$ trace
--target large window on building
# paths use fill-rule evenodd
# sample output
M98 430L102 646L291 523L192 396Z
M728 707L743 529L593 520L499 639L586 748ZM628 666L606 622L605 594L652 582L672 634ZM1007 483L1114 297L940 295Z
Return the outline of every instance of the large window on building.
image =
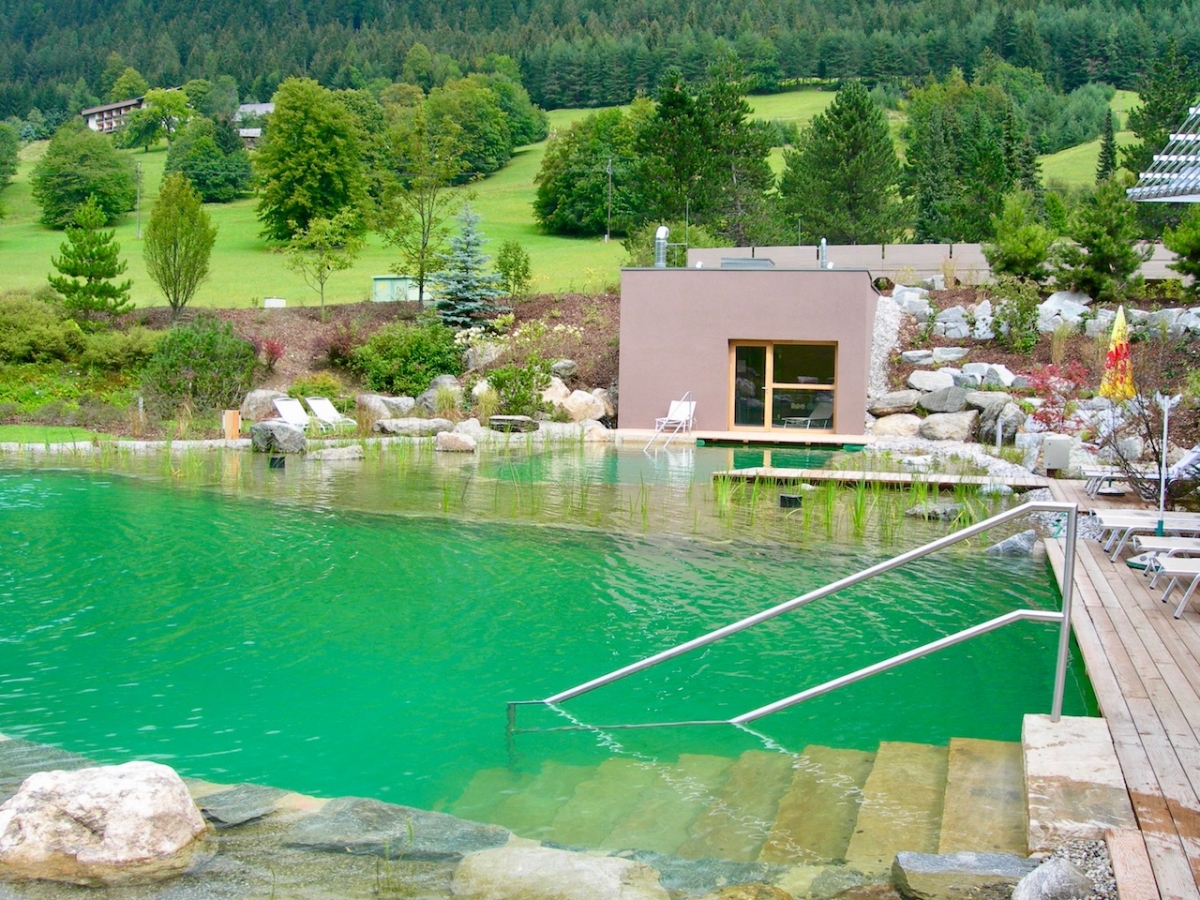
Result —
M831 343L733 342L731 346L731 369L733 405L731 425L735 428L777 429L814 429L832 431L834 426L834 398L837 345Z

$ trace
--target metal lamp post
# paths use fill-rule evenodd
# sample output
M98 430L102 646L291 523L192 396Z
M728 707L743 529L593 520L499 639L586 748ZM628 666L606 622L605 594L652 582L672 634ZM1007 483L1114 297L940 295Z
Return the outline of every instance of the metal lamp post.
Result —
M1169 396L1159 392L1155 396L1155 401L1162 411L1163 415L1163 431L1160 466L1160 483L1159 516L1156 531L1157 536L1162 536L1164 532L1165 500L1167 476L1168 428L1170 410L1180 402L1182 395Z

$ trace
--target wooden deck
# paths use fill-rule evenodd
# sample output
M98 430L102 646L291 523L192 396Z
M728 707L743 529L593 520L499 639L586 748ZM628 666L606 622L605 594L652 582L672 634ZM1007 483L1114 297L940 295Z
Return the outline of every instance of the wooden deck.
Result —
M1111 841L1121 900L1150 897L1200 899L1200 615L1200 604L1192 604L1179 621L1172 618L1173 607L1160 601L1161 589L1150 591L1147 578L1120 560L1111 563L1095 540L1078 541L1075 580L1074 632L1104 716L1109 727L1140 830ZM1130 493L1124 498L1088 498L1081 482L1053 481L1051 486L1057 500L1077 503L1081 509L1144 505ZM1050 559L1061 579L1062 549L1060 542L1049 541Z
M782 468L778 467L755 467L715 472L713 477L724 477L735 480L755 481L760 480L784 483L833 481L846 484L869 483L879 483L901 487L919 483L950 489L957 485L986 486L996 484L1004 484L1018 491L1025 491L1049 486L1050 480L1033 475L1019 477L1001 478L979 475L959 475L937 472L902 472Z

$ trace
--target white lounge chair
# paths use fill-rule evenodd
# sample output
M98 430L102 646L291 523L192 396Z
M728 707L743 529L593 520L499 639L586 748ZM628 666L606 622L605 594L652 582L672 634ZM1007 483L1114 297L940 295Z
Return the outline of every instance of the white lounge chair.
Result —
M1161 600L1166 601L1176 586L1187 580L1188 585L1174 613L1176 619L1180 618L1192 595L1200 583L1200 559L1191 559L1170 558L1162 560L1159 575L1170 579Z
M342 428L357 428L358 424L356 420L346 416L339 412L328 398L320 397L306 397L305 400L323 431L329 428L335 429Z
M1174 557L1189 557L1200 556L1200 539L1184 537L1163 537L1140 535L1134 535L1131 544L1136 555L1125 560L1131 568L1144 568L1144 573L1151 576L1150 587L1154 587L1163 559Z
M1159 534L1159 515L1157 511L1147 510L1095 511L1095 517L1101 529L1101 537L1104 551L1110 554L1110 559L1116 561L1127 542L1136 534ZM1167 512L1162 518L1162 535L1193 537L1200 535L1200 515L1187 513Z
M831 428L834 408L832 400L820 400L814 406L808 416L798 417L784 417L783 422L785 427L818 428Z
M647 451L660 434L669 432L669 436L664 444L664 448L669 445L674 436L682 432L686 433L691 431L693 425L696 402L690 399L692 393L688 390L681 399L670 403L667 416L656 418L654 433L643 449Z
M280 417L289 424L307 430L311 423L311 419L299 399L287 397L274 399L273 403Z

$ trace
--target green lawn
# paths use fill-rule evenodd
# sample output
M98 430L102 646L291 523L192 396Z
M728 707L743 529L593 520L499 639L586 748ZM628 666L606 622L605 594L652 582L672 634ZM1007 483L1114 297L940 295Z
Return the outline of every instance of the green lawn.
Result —
M95 432L84 429L56 426L22 425L0 425L0 442L12 442L26 444L42 444L115 439L112 435Z
M494 254L503 240L517 239L531 255L534 291L597 291L617 284L625 253L618 242L557 237L540 233L532 220L533 183L545 149L545 142L520 149L505 170L472 186L474 208L482 217L481 228L490 241L487 249ZM269 249L259 236L254 199L208 206L218 232L209 281L199 289L195 305L247 307L267 297L285 297L289 305L316 305L318 295L284 266L282 255ZM37 221L39 210L31 197L29 179L35 161L45 150L44 142L23 149L22 163L13 184L0 196L8 215L0 223L0 290L41 287L52 268L51 257L58 253L65 234L43 228ZM389 272L397 256L373 234L353 269L334 274L327 286L328 302L360 301L369 298L372 276ZM833 100L834 91L806 90L747 98L756 117L794 122L802 128ZM115 228L128 263L134 302L143 306L163 303L153 283L146 274L134 215L128 215ZM1093 180L1099 141L1042 158L1044 176L1073 184L1088 184ZM142 168L142 225L146 223L161 181L166 152L162 145L152 152L126 151ZM595 109L555 110L549 114L551 129L563 129ZM1123 123L1137 98L1132 92L1120 91L1111 103ZM888 113L893 136L897 140L905 118L899 113ZM776 172L782 170L782 151L776 148L768 161ZM1117 141L1128 142L1132 135L1122 131Z

